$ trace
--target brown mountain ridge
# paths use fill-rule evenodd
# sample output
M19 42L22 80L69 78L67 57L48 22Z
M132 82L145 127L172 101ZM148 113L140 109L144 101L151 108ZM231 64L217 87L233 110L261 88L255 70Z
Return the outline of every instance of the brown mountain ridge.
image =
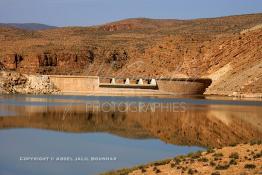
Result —
M87 27L67 27L33 31L23 30L11 27L0 27L0 64L3 69L14 70L18 72L32 74L65 74L84 75L117 76L160 77L210 77L213 81L211 87L207 90L206 94L240 95L260 97L262 92L261 84L262 72L262 55L261 51L262 43L262 13L254 14L205 19L186 20L158 19L129 19L97 26Z

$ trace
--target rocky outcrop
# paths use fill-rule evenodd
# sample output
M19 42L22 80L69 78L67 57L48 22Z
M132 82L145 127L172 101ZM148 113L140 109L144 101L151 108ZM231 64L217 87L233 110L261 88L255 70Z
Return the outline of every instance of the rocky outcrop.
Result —
M118 51L114 50L114 51L110 53L106 61L106 63L110 64L111 66L112 64L112 68L116 70L118 70L122 68L127 62L129 58L128 57L128 53L125 51Z
M119 25L115 24L109 24L111 25L107 25L103 27L103 30L112 32L120 30L128 30L136 28L131 24L123 24Z
M40 55L38 55L39 66L57 66L57 56L56 54L44 53Z
M0 62L0 71L1 71L5 69L4 65Z
M5 71L1 71L0 74L0 93L13 94L21 93L22 94L45 94L58 93L58 91L53 85L50 81L48 76L40 75L26 75L15 72Z

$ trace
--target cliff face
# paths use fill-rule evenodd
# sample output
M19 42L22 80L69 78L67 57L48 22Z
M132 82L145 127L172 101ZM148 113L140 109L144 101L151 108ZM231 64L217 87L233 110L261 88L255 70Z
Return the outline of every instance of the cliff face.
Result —
M204 77L211 77L214 83L206 93L211 94L221 94L230 95L234 94L261 93L261 60L262 56L261 49L261 39L262 31L261 27L262 21L262 14L255 14L211 19L201 19L184 21L178 20L129 19L100 26L88 27L76 27L58 28L40 31L29 31L5 27L0 27L0 65L6 69L11 69L21 73L62 74L121 76L172 77Z

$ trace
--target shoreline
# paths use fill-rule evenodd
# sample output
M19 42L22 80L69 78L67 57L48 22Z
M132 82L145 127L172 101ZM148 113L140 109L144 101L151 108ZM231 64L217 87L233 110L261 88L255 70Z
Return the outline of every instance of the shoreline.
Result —
M163 175L170 174L174 175L189 174L209 175L236 174L258 174L262 173L262 141L252 142L248 144L242 144L227 146L220 148L211 148L204 151L200 151L187 154L189 155L180 155L170 159L163 160L157 161L143 165L139 165L132 168L124 168L119 170L102 173L100 175L152 175L156 174Z

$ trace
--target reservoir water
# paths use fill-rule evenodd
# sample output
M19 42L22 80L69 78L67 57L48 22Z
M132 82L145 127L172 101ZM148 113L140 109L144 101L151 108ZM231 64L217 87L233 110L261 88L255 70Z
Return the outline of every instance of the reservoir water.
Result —
M219 147L262 139L262 102L251 100L238 100L230 98L212 97L178 97L174 98L166 97L124 97L74 96L45 96L23 95L1 95L0 100L0 174L7 175L11 174L44 175L63 174L67 175L76 174L81 175L88 174L92 175L121 168L129 167L154 161L169 158L212 147Z

